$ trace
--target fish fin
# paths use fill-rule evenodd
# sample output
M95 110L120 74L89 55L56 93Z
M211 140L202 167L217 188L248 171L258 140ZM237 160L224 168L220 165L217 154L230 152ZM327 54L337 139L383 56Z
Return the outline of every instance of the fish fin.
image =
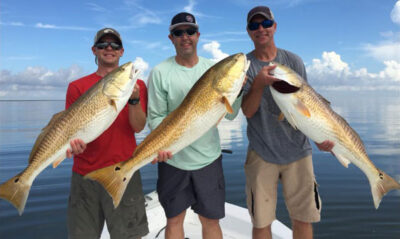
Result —
M331 105L331 102L329 101L321 95L319 93L315 92L320 99L325 103L329 105Z
M298 111L305 116L309 118L310 118L311 115L308 109L302 102L298 100L295 106L295 107L297 110Z
M110 105L114 108L116 112L118 112L117 105L116 106L116 101L113 99L110 100Z
M4 199L11 203L18 211L20 216L23 213L29 193L31 186L31 182L30 184L21 179L21 173L6 181L5 183L4 183L0 185L0 198Z
M351 161L341 155L338 155L334 154L332 151L332 155L333 153L334 155L342 165L346 168L348 168L348 166L351 162Z
M283 121L285 117L283 113L281 112L278 118L278 121Z
M109 194L112 198L114 206L114 208L117 208L121 200L127 186L133 174L129 175L123 170L123 162L121 162L104 168L102 168L94 171L86 175L85 174L85 179L89 179L94 180L101 184L104 188Z
M54 160L53 163L53 168L55 168L67 157L65 155L61 155L61 156Z
M229 114L232 114L233 112L232 106L230 105L229 100L225 97L227 96L223 96L221 101L224 105L225 104L226 109Z
M298 129L295 123L295 122L294 118L291 113L289 113L289 117L286 117L287 120L292 127L296 130Z
M373 199L375 208L378 209L380 203L384 195L390 191L396 189L400 189L400 184L394 179L382 171L378 169L378 175L371 180L369 179Z
M43 128L41 132L36 139L35 143L31 151L29 158L29 162L30 164L39 146L42 142L42 141L47 134L49 130L57 121L64 113L66 111L64 110L53 115L48 124Z
M216 124L217 126L220 122L225 116L225 114L221 116L217 122Z

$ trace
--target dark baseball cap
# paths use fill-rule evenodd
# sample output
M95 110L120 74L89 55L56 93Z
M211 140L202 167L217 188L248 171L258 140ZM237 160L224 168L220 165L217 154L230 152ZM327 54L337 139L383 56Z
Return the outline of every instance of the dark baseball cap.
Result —
M180 13L179 13L172 18L170 28L169 26L169 31L171 31L175 28L182 25L189 25L194 27L198 29L199 28L196 21L195 17L191 14L186 12L182 12Z
M111 28L104 28L100 30L96 33L94 40L94 44L96 44L103 36L108 35L112 35L118 40L122 47L122 40L120 35L115 29Z
M253 17L257 15L261 15L265 17L266 19L270 20L274 20L274 17L272 12L268 7L264 6L259 6L255 7L248 12L247 19L247 23L249 23L252 19Z

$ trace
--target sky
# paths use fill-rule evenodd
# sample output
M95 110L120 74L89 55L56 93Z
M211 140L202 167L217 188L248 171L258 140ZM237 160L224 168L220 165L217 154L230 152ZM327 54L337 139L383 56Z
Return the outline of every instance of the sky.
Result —
M123 40L125 52L119 63L133 61L142 71L142 79L146 81L151 69L166 58L175 55L175 50L168 37L168 28L172 17L179 12L185 11L193 13L200 27L200 39L198 45L198 55L217 61L229 55L240 52L247 53L253 49L253 45L246 31L246 17L249 10L258 5L266 5L273 11L277 25L275 40L277 47L291 51L301 57L305 63L310 84L317 90L336 90L393 92L400 95L400 0L279 0L262 1L254 0L176 0L172 1L160 0L147 1L143 0L71 0L67 1L47 0L0 0L0 100L58 99L63 100L69 82L96 71L97 67L91 49L95 33L103 27L113 27L119 31Z

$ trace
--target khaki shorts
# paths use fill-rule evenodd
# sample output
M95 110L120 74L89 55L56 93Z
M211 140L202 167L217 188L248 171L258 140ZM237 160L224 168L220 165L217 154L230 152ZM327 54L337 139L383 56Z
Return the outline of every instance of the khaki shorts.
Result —
M262 228L271 224L275 218L276 210L278 181L281 180L286 205L291 219L310 223L320 221L321 201L317 189L317 185L313 171L312 159L311 155L304 158L288 164L282 165L267 162L260 157L255 151L249 150L247 156L245 166L247 205L254 228Z

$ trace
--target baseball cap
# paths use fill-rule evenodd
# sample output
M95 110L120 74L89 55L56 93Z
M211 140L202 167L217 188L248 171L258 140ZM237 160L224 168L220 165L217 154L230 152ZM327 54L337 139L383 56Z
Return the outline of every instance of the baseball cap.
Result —
M268 7L264 6L258 6L256 7L255 7L248 12L247 19L247 23L249 23L254 16L257 15L261 15L265 17L266 19L270 20L274 20L274 17L272 12Z
M96 33L94 40L94 44L96 44L103 36L108 35L113 35L118 40L122 47L122 40L120 35L115 29L111 28L104 28L100 30Z
M179 13L172 18L170 28L169 26L169 31L171 31L175 28L182 25L189 25L197 28L197 29L199 28L196 21L195 17L191 14L186 12L182 12L180 13Z

